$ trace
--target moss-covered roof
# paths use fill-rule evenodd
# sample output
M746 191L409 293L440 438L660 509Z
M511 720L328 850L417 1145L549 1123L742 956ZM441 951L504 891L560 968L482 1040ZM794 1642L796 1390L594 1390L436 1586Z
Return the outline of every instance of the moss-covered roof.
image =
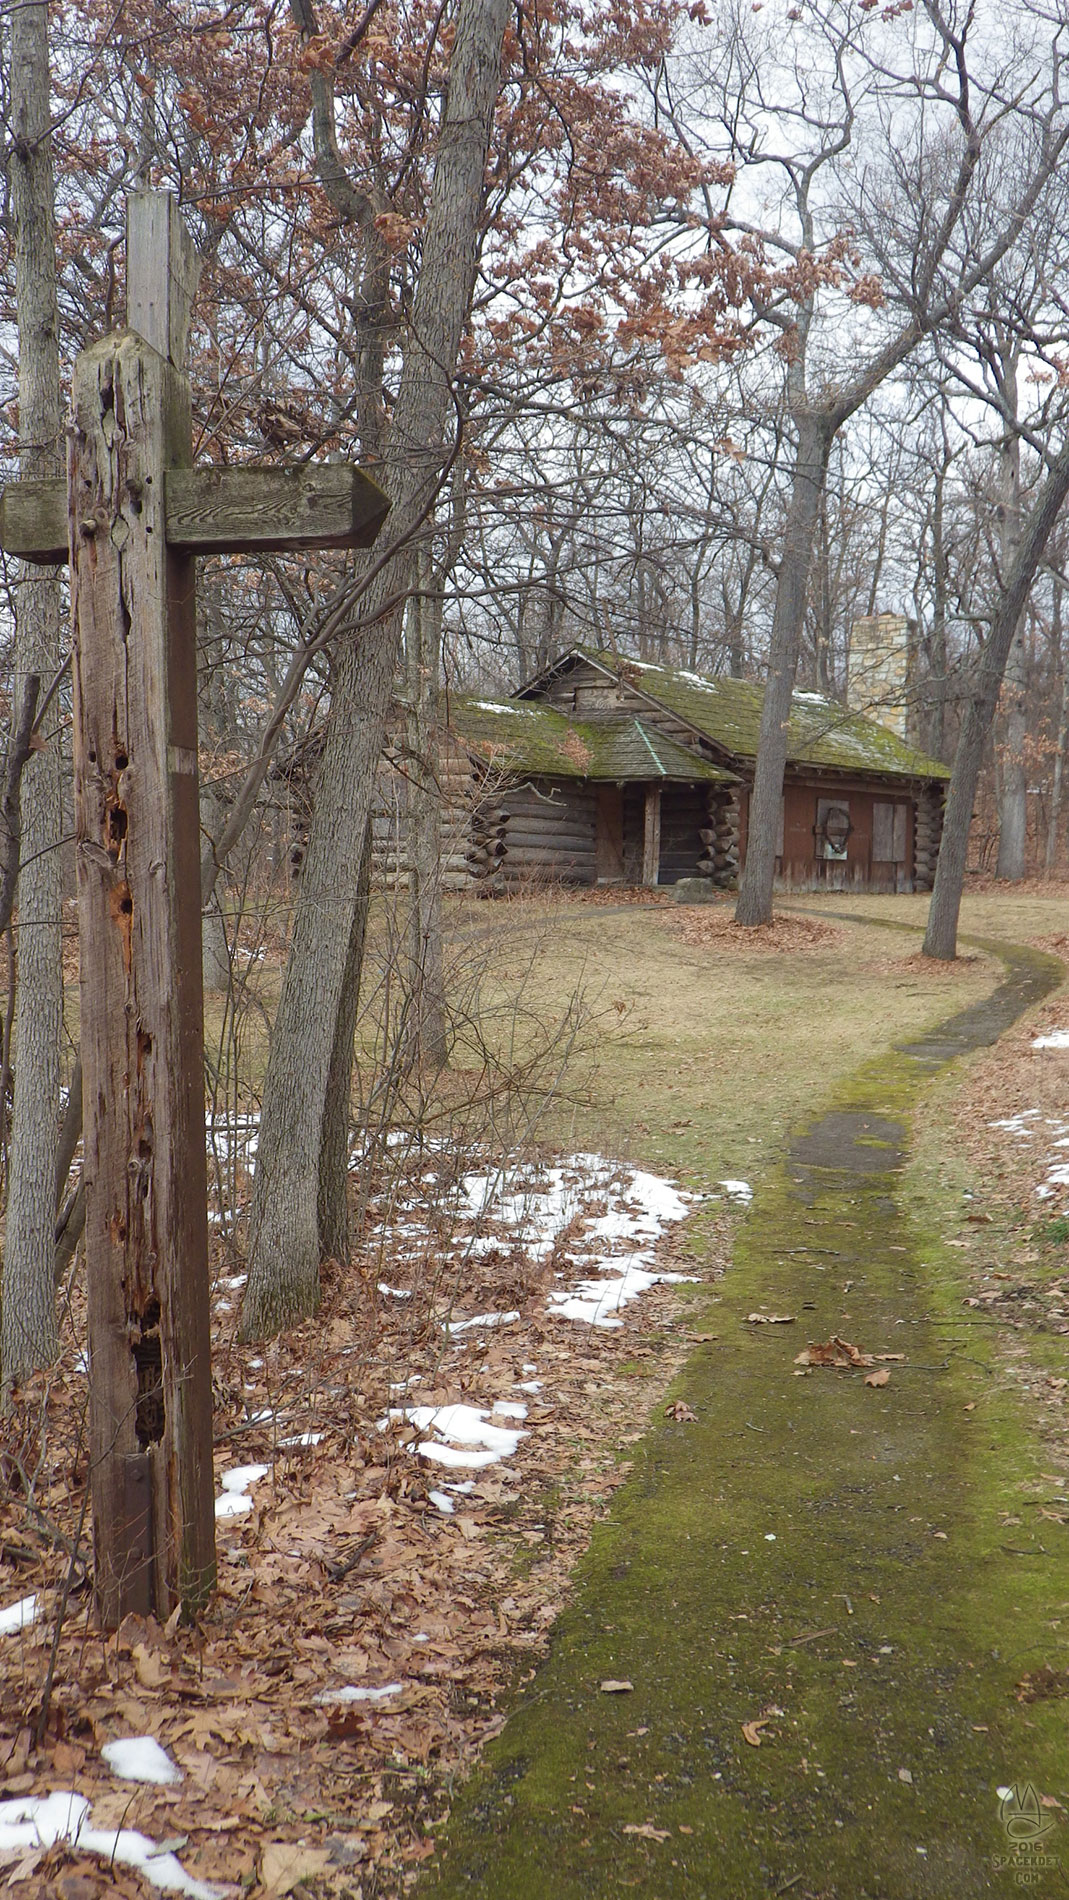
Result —
M634 717L595 723L576 722L549 705L527 701L502 702L456 697L450 701L449 727L466 748L506 773L530 776L619 781L732 782L735 775L691 752L649 723Z
M748 762L756 757L764 692L761 684L725 677L712 681L690 672L633 660L614 653L579 647L569 657L588 660L685 721L716 746ZM950 779L949 768L914 749L885 727L818 694L795 691L788 731L788 761L793 765L806 764L843 770L875 771L913 778ZM560 661L551 671L562 670Z

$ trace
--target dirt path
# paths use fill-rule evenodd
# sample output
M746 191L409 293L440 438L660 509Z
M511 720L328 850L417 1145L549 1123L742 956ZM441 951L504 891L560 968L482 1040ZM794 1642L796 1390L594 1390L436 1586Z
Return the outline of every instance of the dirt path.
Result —
M733 1268L699 1326L714 1336L695 1353L674 1393L696 1417L658 1418L582 1570L574 1604L485 1765L460 1798L422 1894L506 1900L607 1900L627 1892L657 1900L791 1894L795 1900L946 1900L1025 1889L1069 1894L1067 1702L1038 1692L1069 1686L1069 1593L1064 1522L1043 1514L1042 1462L1011 1402L991 1378L983 1345L909 1203L903 1164L911 1109L944 1062L995 1037L1063 975L1054 958L1001 948L1008 976L995 993L911 1046L866 1063L794 1140L786 1164L763 1183L739 1233ZM799 1351L836 1336L885 1361L846 1369L796 1365ZM751 1322L757 1312L794 1316L791 1325Z

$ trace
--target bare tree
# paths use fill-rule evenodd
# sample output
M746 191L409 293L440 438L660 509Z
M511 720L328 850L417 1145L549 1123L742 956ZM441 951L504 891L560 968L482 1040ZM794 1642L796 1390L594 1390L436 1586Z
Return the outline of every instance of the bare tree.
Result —
M748 242L768 264L749 298L757 318L779 330L785 392L793 438L759 748L736 918L747 926L769 920L791 698L802 640L809 577L832 444L844 424L993 271L1021 234L1058 166L1069 132L1062 96L1063 34L1019 6L996 41L974 32L974 15L924 0L903 56L901 21L832 0L821 8L791 15L793 38L737 15L719 69L720 120L744 180L717 231ZM757 219L749 181L759 167L779 186L778 215ZM1012 125L1021 164L1006 172L1007 125ZM708 113L710 92L691 89Z
M0 1364L5 1388L32 1368L49 1363L57 1351L53 1273L62 1011L60 839L62 799L59 737L52 737L31 759L22 781L18 907L18 981L15 1022L15 1070L0 1338ZM9 170L15 229L19 370L20 472L25 479L49 477L60 470L61 417L47 5L29 0L10 13L12 119ZM24 681L54 675L62 652L59 574L28 570L19 581L16 610L16 709L22 702Z
M276 1017L265 1087L251 1223L249 1279L241 1324L247 1338L264 1335L315 1309L319 1295L319 1166L327 1078L357 910L359 871L372 787L389 711L404 602L412 586L413 537L433 506L448 455L447 432L453 406L450 384L471 305L490 128L498 90L508 0L460 0L450 64L450 79L401 380L386 443L383 473L393 502L392 533L397 552L382 568L362 606L366 629L339 656L314 816L295 913L293 939Z

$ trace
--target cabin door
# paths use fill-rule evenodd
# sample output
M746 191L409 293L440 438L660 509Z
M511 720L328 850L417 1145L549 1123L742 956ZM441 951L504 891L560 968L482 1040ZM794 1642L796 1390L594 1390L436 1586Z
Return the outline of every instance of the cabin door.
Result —
M596 829L595 839L597 883L623 883L625 877L624 856L624 804L622 786L597 786Z

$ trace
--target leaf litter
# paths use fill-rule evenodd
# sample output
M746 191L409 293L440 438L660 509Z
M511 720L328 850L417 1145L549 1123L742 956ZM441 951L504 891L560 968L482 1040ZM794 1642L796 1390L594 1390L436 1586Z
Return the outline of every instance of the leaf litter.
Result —
M353 1161L363 1225L350 1270L327 1266L319 1318L256 1352L238 1344L235 1292L244 1279L222 1222L213 1227L218 1595L193 1631L133 1616L105 1639L93 1627L87 1556L76 1557L56 1653L55 1685L39 1741L35 1739L58 1606L77 1532L86 1475L84 1293L73 1289L61 1362L20 1391L0 1444L7 1486L0 1599L0 1814L0 1859L16 1858L14 1891L34 1891L42 1867L74 1869L79 1900L141 1896L163 1874L192 1895L291 1892L303 1878L348 1900L404 1895L448 1814L450 1788L505 1720L498 1704L543 1654L576 1561L629 1469L627 1452L691 1345L676 1287L696 1275L681 1268L678 1234L696 1199L646 1171L589 1155L520 1167L467 1166L443 1142L391 1136ZM181 1780L115 1780L116 1745L172 1763ZM713 1209L711 1260L725 1258L731 1216ZM256 1132L249 1117L241 1135L250 1166Z

